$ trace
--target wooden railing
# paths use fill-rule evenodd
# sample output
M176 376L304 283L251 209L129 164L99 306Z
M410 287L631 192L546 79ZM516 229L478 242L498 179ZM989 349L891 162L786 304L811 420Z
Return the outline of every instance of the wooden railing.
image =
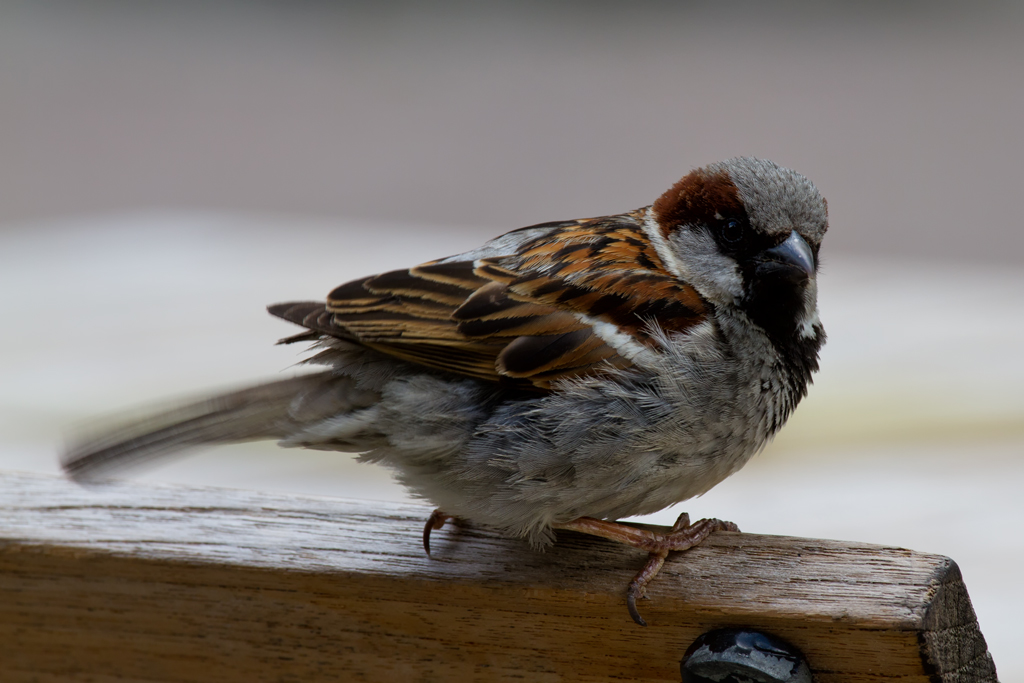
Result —
M0 473L0 681L33 681L425 681L517 680L522 681L679 681L682 654L698 635L720 626L741 626L779 636L803 651L817 682L996 681L996 674L956 564L945 557L868 544L734 533L717 533L697 549L671 557L639 606L650 626L641 628L630 620L623 601L626 584L645 559L641 553L604 541L562 532L553 548L541 553L482 529L447 526L434 534L430 559L420 545L428 507L128 483L85 489L56 477Z

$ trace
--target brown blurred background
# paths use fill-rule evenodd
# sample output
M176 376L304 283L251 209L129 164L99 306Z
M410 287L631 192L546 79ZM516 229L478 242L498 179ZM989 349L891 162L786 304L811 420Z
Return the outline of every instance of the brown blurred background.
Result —
M678 511L734 519L746 531L836 538L897 545L954 556L962 569L1003 681L1024 679L1021 567L1024 561L1024 228L1018 204L1024 181L1024 2L994 2L288 2L0 1L0 468L55 472L64 434L133 406L291 371L301 352L271 343L294 330L261 311L271 301L318 298L346 279L466 250L502 231L541 221L623 211L645 205L694 166L737 155L764 156L809 175L829 199L831 228L825 243L819 302L829 338L811 394L774 444L739 473L705 496L655 520L670 523ZM405 497L383 469L354 464L348 455L284 451L268 444L223 448L145 474L151 480L383 499Z

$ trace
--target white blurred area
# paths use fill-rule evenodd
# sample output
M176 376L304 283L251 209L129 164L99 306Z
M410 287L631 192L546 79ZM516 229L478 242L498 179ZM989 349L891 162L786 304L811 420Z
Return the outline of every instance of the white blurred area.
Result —
M778 439L742 471L703 497L652 519L669 524L678 512L732 519L745 531L865 541L949 555L959 563L1002 680L1024 680L1024 587L1018 579L1024 556L1024 236L1016 203L1024 176L1022 12L1013 3L907 4L779 3L771 13L750 2L715 11L696 5L646 3L634 15L608 5L565 4L555 13L531 3L494 3L487 12L454 2L433 13L400 4L390 13L357 3L297 3L292 10L224 2L213 15L196 4L132 11L128 2L0 3L0 469L55 472L64 433L145 406L296 371L302 348L272 344L297 329L264 313L269 302L322 298L335 286L351 278L463 251L500 232L534 222L628 210L647 203L691 167L737 154L762 155L807 173L830 201L831 227L823 252L819 306L829 337L812 391ZM305 452L255 444L207 451L143 474L139 479L384 500L405 499L384 469L355 464L349 455Z

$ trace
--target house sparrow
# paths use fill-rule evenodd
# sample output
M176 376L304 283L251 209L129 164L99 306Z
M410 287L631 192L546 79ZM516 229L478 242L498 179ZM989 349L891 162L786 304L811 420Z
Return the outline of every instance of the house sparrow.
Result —
M542 546L552 543L554 529L570 529L627 543L650 552L649 562L628 587L627 604L636 623L644 624L634 605L671 551L692 547L717 530L739 530L731 523L705 519L691 525L684 514L669 533L657 533L608 520L654 512L703 493L743 466L781 427L805 393L825 337L816 306L817 253L828 225L826 203L810 180L767 160L737 158L693 170L648 207L617 215L539 224L510 232L466 253L346 283L329 294L326 301L275 304L268 311L306 329L281 343L311 341L320 352L305 362L328 369L210 398L83 441L70 448L62 464L76 480L95 479L122 465L209 443L276 438L282 446L357 452L361 461L384 464L414 494L438 506L423 531L428 554L430 531L457 517Z

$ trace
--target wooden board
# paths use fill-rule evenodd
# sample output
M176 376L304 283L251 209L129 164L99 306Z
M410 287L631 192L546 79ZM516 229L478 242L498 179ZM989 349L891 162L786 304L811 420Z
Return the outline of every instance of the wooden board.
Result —
M586 681L678 681L680 656L699 634L719 626L748 626L782 636L803 650L819 683L875 681L930 682L996 681L996 674L956 564L944 557L867 544L734 533L718 533L698 549L671 557L639 607L650 625L643 629L629 620L624 603L625 585L646 559L642 553L597 539L561 532L557 545L542 554L485 530L450 526L434 533L431 559L421 550L421 532L429 507L128 483L85 489L58 478L8 473L0 475L0 664L5 682L97 681L469 681L473 680Z

